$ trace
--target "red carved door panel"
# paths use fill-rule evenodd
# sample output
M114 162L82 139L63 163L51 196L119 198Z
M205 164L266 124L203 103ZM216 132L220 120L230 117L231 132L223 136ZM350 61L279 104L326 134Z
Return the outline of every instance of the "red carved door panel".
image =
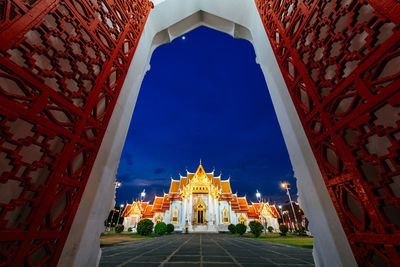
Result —
M400 266L400 93L400 3L396 0L317 0L277 0L271 1L255 0L256 4L291 96L316 158L336 209L357 261L362 266Z
M80 0L76 1L35 0L31 1L1 1L0 6L0 51L0 192L0 266L55 266L61 253L109 120L152 4L147 0Z

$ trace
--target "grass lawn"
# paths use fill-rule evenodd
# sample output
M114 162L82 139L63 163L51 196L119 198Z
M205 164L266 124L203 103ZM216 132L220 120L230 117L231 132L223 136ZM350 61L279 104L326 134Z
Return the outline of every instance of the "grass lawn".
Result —
M243 237L261 240L271 242L284 244L299 247L307 248L312 249L313 247L314 238L312 237L301 237L295 234L291 233L287 233L287 236L282 236L281 237L279 233L268 233L267 235L263 234L258 237L254 237L254 235L250 233L245 233L247 234L242 235ZM232 234L235 236L241 236L238 234Z
M313 247L314 238L308 237L268 237L263 239L266 241L271 242L284 244L293 246L298 247L307 248L312 249Z
M143 236L137 233L127 232L117 233L114 231L106 231L101 235L104 236L109 236L113 235L118 236L127 236L133 238L150 238L158 236L153 232L148 236Z
M154 233L148 236L143 236L136 233L122 232L124 233L117 233L113 231L105 231L100 237L100 247L102 247L111 245L119 243L133 241L139 239L156 237L159 236Z

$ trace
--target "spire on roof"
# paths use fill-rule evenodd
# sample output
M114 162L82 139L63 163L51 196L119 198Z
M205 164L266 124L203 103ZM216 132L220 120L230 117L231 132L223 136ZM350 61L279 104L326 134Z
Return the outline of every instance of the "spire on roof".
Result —
M201 157L200 160L200 165L202 165L201 162Z

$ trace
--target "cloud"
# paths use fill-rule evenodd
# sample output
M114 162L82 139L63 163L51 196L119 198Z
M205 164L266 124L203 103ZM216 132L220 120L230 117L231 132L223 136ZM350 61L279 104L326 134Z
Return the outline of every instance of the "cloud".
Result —
M155 168L154 170L154 174L160 174L166 172L166 169L162 168Z
M168 179L161 179L153 178L155 179L150 178L146 179L140 178L135 178L137 179L133 179L125 183L126 185L133 186L139 186L143 187L152 186L163 186L168 187L170 180Z

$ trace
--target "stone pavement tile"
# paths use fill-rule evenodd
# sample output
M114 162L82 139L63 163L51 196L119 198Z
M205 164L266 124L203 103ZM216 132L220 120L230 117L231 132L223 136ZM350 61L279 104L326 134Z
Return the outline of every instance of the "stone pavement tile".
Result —
M270 259L275 263L280 264L309 264L300 259L296 258L291 258L287 257L287 258L274 259Z
M120 263L135 257L135 256L130 255L126 255L124 256L117 256L113 257L101 258L101 260L100 264L101 264L103 260L104 261L108 263L113 263L115 264Z
M161 262L165 260L168 256L169 255L162 256L148 255L144 255L146 256L141 256L136 259L135 258L135 262L137 261L144 262L148 261L149 262Z
M177 251L175 255L200 255L200 249L196 251L195 250L191 251L193 250L181 250Z
M227 253L226 255L225 251L219 249L213 250L207 250L209 249L205 250L203 247L202 255L205 256L227 256Z
M159 263L139 263L134 262L124 265L124 267L157 267L161 264Z
M200 256L187 256L175 255L171 257L168 262L199 262L200 260Z
M145 255L160 256L168 256L172 253L173 253L174 250L165 250L159 249L161 250L156 250L151 252Z
M257 263L259 264L251 263L245 263L241 265L244 267L277 267L281 265L277 265L270 263Z
M237 261L242 264L248 264L252 263L257 264L262 264L271 263L271 261L258 257L238 257L234 256Z
M223 263L229 262L233 263L233 260L229 257L217 257L207 256L203 256L203 262L214 262L212 263L216 262L220 263L221 262L225 262Z
M203 263L204 264L201 266L205 267L224 267L239 266L234 263Z
M200 267L200 264L198 263L167 263L162 266L167 267L173 267L177 266L181 267L188 266L193 267L197 266Z

